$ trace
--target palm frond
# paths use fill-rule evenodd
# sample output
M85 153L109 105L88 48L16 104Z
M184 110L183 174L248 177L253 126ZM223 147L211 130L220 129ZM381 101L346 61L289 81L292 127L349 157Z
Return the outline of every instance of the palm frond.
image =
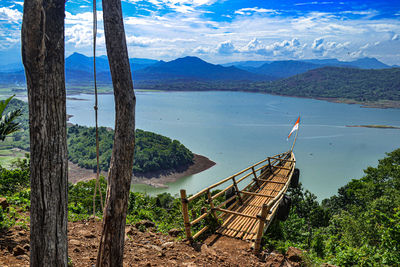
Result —
M2 116L4 111L6 108L8 104L15 95L14 95L10 97L5 100L1 100L0 103L0 116Z
M6 136L19 130L20 128L20 123L13 121L17 118L23 113L20 109L16 109L18 110L11 111L5 115L2 115L0 119L0 140L3 141L5 140ZM0 105L2 104L4 103L0 103ZM8 104L9 100L7 103ZM0 108L1 110L1 105Z

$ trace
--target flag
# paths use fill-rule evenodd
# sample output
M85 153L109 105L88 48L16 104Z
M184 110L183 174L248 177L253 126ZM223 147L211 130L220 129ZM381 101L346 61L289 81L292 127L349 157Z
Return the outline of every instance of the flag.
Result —
M297 130L298 130L299 126L300 118L300 116L299 116L296 122L288 136L287 139L289 139L293 132Z

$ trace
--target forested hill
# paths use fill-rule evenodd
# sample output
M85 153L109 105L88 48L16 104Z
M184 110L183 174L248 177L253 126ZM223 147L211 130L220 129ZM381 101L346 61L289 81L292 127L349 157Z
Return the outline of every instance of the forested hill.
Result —
M173 170L180 167L188 166L193 163L193 153L178 141L161 135L138 129L136 130L135 151L133 173L143 173L162 170ZM84 168L92 169L96 168L95 128L75 125L68 127L68 154L69 160ZM114 130L100 126L99 130L100 152L100 168L103 170L108 170L112 152Z
M135 157L133 171L137 174L155 171L173 171L174 169L188 166L193 163L193 153L178 141L158 134L137 129L136 132ZM68 154L69 160L84 168L93 169L97 166L96 162L95 131L94 127L87 127L75 125L68 127ZM7 108L6 112L19 108L22 109L22 115L18 120L21 124L21 130L13 134L0 144L11 148L16 147L29 151L29 135L28 112L28 104L18 99L12 99ZM103 127L99 127L100 151L100 166L103 171L108 170L110 162L113 144L114 130Z
M348 68L332 67L323 67L325 68L314 69L302 74L297 75L281 80L269 83L255 84L255 88L250 88L269 93L291 96L307 97L312 98L339 98L352 99L358 101L368 101L389 100L400 101L400 68L396 68L375 70L368 70Z

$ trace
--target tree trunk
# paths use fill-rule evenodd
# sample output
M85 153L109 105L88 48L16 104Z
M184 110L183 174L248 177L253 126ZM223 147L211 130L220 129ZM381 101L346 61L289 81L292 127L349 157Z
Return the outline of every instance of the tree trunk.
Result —
M66 99L64 65L64 22L65 0L26 0L24 4L22 31L22 56L25 69L28 93L30 132L30 160L31 182L30 262L31 266L67 266L68 255L67 246L67 207L68 173L66 127Z
M103 215L103 228L102 233L96 266L122 266L125 234L126 216L132 174L133 164L135 133L135 105L136 101L134 93L125 36L121 4L120 0L103 0L103 17L107 52L111 73L114 90L116 115L114 144L108 177L108 182L106 204Z

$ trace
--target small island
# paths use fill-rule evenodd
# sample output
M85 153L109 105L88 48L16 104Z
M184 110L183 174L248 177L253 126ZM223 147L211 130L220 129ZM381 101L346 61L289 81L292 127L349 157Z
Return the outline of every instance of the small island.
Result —
M400 129L400 127L395 126L383 125L346 125L346 127L350 127L363 128L370 128L387 129Z
M133 183L141 183L157 187L166 187L166 183L175 181L180 178L195 174L205 170L215 165L215 162L203 156L195 154L178 141L152 132L136 129L134 165L133 170ZM96 152L95 128L77 125L68 123L67 132L69 171L69 182L74 184L80 181L88 180L96 178L97 165ZM17 99L13 99L7 108L7 112L18 108L22 110L22 115L18 120L21 126L21 130L9 136L1 145L0 148L8 151L15 148L21 151L29 151L29 136L28 113L27 103ZM100 165L101 175L106 177L110 165L114 136L114 130L106 127L99 127L99 133ZM10 157L9 152L6 156Z

